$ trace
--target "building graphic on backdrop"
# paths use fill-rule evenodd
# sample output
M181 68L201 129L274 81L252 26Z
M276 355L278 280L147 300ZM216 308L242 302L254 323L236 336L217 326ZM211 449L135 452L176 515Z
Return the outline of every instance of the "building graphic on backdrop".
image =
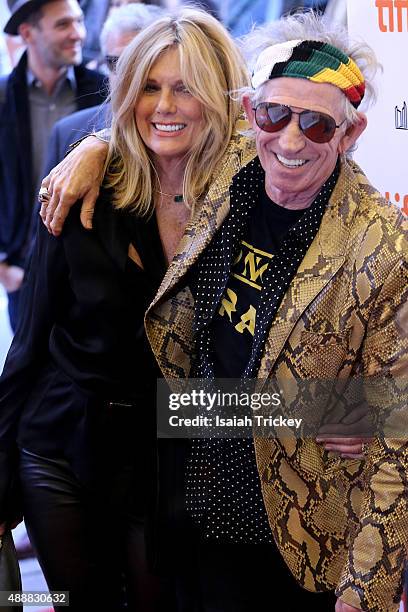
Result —
M407 105L406 101L404 101L401 111L396 105L395 108L395 128L398 129L404 130L408 130L407 106Z
M405 100L400 110L398 106L395 106L395 128L398 130L408 130L407 104ZM386 199L393 201L400 206L405 214L408 214L408 195L400 195L400 193L395 193L394 198L390 192L386 192L385 195Z
M377 76L376 87L381 93L377 105L368 110L369 121L368 128L355 154L355 159L362 167L377 188L389 202L397 206L408 216L408 190L406 166L406 158L408 127L408 102L406 80L404 76L404 61L407 56L408 10L408 0L347 0L348 28L352 39L363 40L373 48L383 68ZM388 149L393 151L393 155L386 158L378 153L378 142L386 142Z
M408 0L375 0L375 5L378 10L378 25L381 32L408 32Z

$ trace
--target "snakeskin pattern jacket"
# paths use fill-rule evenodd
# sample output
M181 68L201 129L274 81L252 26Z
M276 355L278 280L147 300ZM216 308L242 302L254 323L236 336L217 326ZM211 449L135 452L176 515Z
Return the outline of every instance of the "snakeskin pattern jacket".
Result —
M268 335L258 375L261 380L273 376L283 381L293 378L347 379L356 376L379 376L392 383L408 375L408 267L407 222L400 211L385 200L372 186L356 164L343 157L339 178L316 236L281 303ZM256 458L265 506L276 543L291 572L306 589L313 591L336 589L337 596L350 605L370 612L394 612L398 610L408 541L408 441L401 436L397 439L376 437L367 447L364 460L342 458L326 451L312 439L281 439L255 438ZM188 377L194 349L193 332L194 302L190 291L183 278L214 236L229 212L229 186L235 174L256 156L253 141L237 132L232 139L218 173L201 205L196 208L157 294L146 315L146 331L159 366L167 379Z

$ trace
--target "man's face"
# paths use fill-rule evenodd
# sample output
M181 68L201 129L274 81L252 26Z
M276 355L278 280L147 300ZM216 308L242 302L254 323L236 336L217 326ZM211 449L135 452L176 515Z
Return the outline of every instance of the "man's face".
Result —
M57 69L65 66L81 64L82 58L82 47L86 34L83 18L83 13L76 0L56 0L46 4L42 8L42 17L36 26L29 26L26 39L28 46L32 45L33 49L44 65Z
M105 55L110 57L111 59L115 58L119 58L122 52L126 47L134 38L137 34L137 31L122 33L111 31L108 35L106 39L105 46ZM112 88L116 79L116 75L114 67L109 66L109 77L110 87Z
M299 117L294 114L289 124L279 131L270 134L261 130L256 124L254 114L248 101L246 101L245 108L256 134L256 142L259 158L266 175L265 185L268 194L276 203L291 206L292 201L299 208L307 206L311 203L335 167L338 155L351 145L352 141L346 134L346 123L337 129L332 139L326 143L316 143L306 137L299 127ZM343 93L335 86L325 83L313 83L305 79L282 77L270 80L265 86L262 97L258 102L274 102L288 106L295 112L300 112L305 109L319 111L333 117L338 126L345 118L343 108Z

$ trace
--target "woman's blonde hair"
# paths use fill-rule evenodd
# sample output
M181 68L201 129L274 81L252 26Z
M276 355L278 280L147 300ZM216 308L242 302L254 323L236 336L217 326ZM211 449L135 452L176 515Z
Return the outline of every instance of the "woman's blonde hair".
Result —
M151 68L161 55L169 49L175 47L179 49L182 79L189 92L203 105L203 131L188 153L183 185L183 199L192 207L207 190L212 177L228 145L241 110L240 103L228 94L248 84L248 75L245 63L234 42L224 27L209 14L197 9L184 8L177 13L161 18L137 35L125 50L118 61L116 83L111 94L112 110L112 134L106 168L105 185L114 188L114 205L118 208L129 207L142 216L151 214L153 209L153 190L161 189L151 153L146 147L137 129L134 113L135 106L143 92Z

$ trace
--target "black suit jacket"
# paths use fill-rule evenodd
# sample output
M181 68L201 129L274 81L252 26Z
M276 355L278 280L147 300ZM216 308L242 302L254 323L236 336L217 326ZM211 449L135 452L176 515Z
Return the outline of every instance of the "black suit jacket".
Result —
M27 57L25 53L16 67L8 77L3 100L0 104L0 252L7 253L7 261L11 264L23 265L25 258L25 248L29 245L30 239L29 235L33 210L34 194L32 190L32 162L30 116L26 73L27 67ZM77 108L82 109L102 103L107 93L105 76L87 69L83 65L74 68L77 87Z
M42 224L37 225L37 237L22 295L22 311L20 323L11 345L0 381L0 523L9 494L16 445L45 457L64 456L69 460L76 474L83 480L87 480L102 447L105 456L113 457L137 444L144 446L142 439L149 443L149 453L154 455L155 426L154 392L158 369L146 339L143 323L144 314L164 275L165 264L155 218L147 222L128 214L114 211L108 194L103 191L96 206L93 231L83 229L79 219L80 203L70 213L61 236L57 238L50 235ZM134 244L143 262L144 271L127 258L130 241ZM106 431L106 418L114 429Z
M110 109L109 105L98 105L77 112L57 121L52 130L49 142L46 162L44 170L45 175L63 159L68 150L70 145L91 132L100 130L110 125Z

